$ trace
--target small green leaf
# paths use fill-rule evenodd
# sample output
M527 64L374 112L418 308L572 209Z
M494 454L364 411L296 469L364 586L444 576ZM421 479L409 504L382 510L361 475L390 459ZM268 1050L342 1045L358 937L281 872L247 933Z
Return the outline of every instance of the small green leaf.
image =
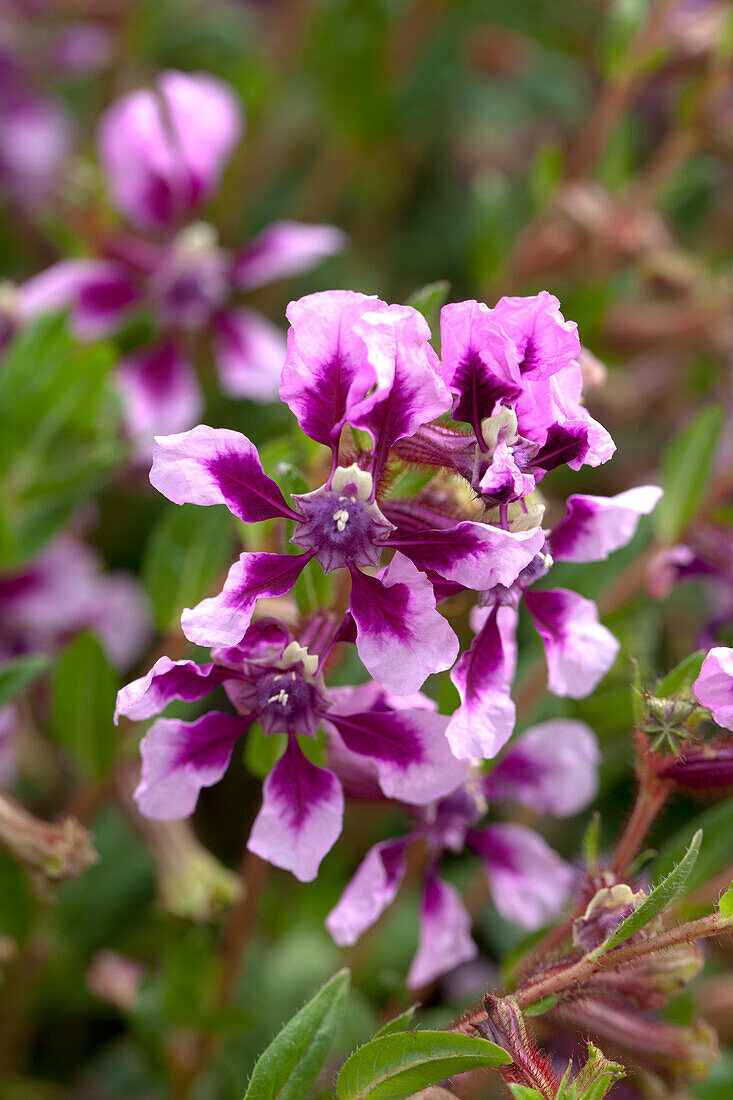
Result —
M702 830L698 830L693 837L689 847L681 861L651 892L638 908L624 920L610 937L594 951L594 957L598 957L622 943L646 926L672 902L682 892L696 862L703 836Z
M233 561L234 555L231 521L226 509L219 507L202 508L192 505L173 506L165 510L153 529L144 551L142 565L142 579L153 608L157 624L163 632L176 624L184 607L192 607L202 598Z
M587 865L591 870L597 867L600 849L601 816L598 810L593 812L582 841L582 850L585 861Z
M731 884L719 900L719 909L721 916L725 919L729 919L733 918L733 881Z
M262 780L268 775L285 751L288 735L275 733L267 735L259 724L254 723L248 733L244 751L244 761L247 768L254 776Z
M697 679L706 653L704 650L698 650L685 658L666 675L657 682L654 694L659 698L667 698L683 694L688 695L692 684Z
M17 657L4 662L0 666L0 708L6 705L48 667L50 663L50 657L43 654L30 654L25 656Z
M341 1017L349 986L349 971L345 969L337 973L282 1029L262 1054L255 1065L243 1100L304 1100L315 1083L330 1050Z
M413 1031L377 1037L351 1055L339 1073L336 1090L338 1100L400 1100L456 1074L511 1062L511 1056L499 1046L477 1037L438 1031Z
M427 285L417 290L408 298L407 305L411 306L422 314L432 330L436 328L439 320L440 310L445 303L450 289L450 283L446 280L440 280Z
M668 443L664 450L661 461L662 483L664 495L657 506L654 515L658 536L665 543L670 544L676 542L689 521L696 513L705 495L723 421L723 411L720 406L710 405L703 409L691 423Z
M543 1014L553 1008L557 1002L557 996L554 994L549 994L528 1007L524 1012L524 1016L538 1016Z
M410 1006L404 1011L394 1018L386 1023L375 1032L372 1038L376 1038L385 1035L401 1032L408 1030L408 1026L412 1021L416 1010L418 1006L415 1004Z
M542 1094L536 1090L521 1084L510 1083L509 1086L513 1100L543 1100Z
M118 740L118 734L113 722L118 681L97 639L90 634L80 634L55 663L52 679L53 700L49 717L49 727L55 738L69 753L85 775L94 781L103 778L112 762Z

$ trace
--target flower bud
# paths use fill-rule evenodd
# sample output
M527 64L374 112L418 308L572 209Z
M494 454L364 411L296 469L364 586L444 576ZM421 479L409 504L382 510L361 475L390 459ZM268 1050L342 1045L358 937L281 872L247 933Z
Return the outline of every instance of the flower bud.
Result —
M135 1004L145 973L143 965L138 961L113 951L100 951L93 958L86 975L86 983L89 990L96 996L108 1002L124 1012L131 1011Z
M541 1053L527 1030L522 1014L515 999L511 997L501 998L488 993L483 1000L488 1017L474 1025L481 1036L499 1045L512 1056L513 1062L511 1066L501 1066L497 1068L505 1080L521 1084L538 1089L542 1096L555 1095L560 1083L553 1071L549 1059Z
M665 778L672 779L679 788L694 791L707 791L722 790L733 785L733 743L728 740L723 742L703 744L692 743L682 748L678 755L666 761L660 772Z
M91 835L74 817L68 817L58 823L50 823L38 819L5 794L0 794L0 841L23 863L32 871L39 872L48 880L57 880L77 876L87 867L98 861L98 856L92 845Z
M619 883L612 886L600 888L590 901L583 915L573 922L573 943L584 951L590 951L606 940L612 933L641 903L645 898L643 891L633 892L627 884Z

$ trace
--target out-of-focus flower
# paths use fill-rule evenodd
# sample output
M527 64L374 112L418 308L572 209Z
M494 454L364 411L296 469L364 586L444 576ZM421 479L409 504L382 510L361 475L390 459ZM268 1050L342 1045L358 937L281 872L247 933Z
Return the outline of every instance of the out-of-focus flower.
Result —
M145 968L141 962L114 951L103 950L94 955L86 974L86 984L92 994L113 1005L123 1012L130 1012L134 1007L145 976Z
M0 793L0 842L33 872L37 872L51 881L79 875L85 868L97 862L98 856L92 844L91 834L73 817L68 817L57 823L48 823L37 818L4 793Z

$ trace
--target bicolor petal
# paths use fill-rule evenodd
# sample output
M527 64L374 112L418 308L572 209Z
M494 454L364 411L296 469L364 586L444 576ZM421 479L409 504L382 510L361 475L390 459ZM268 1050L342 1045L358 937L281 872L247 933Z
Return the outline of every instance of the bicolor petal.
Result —
M497 910L504 919L529 930L538 929L559 915L568 897L574 878L573 870L536 832L522 825L510 824L496 824L482 830L469 830L466 843L480 856L488 875L492 899Z
M388 544L396 546L419 567L436 573L441 577L477 591L487 590L499 584L509 587L544 545L544 535L541 528L518 532L506 531L496 526L470 521L463 521L450 528L429 530L399 537L391 537Z
M354 333L363 340L366 351L365 368L354 382L354 402L348 410L348 422L354 427L368 432L374 441L375 469L379 471L391 447L397 440L414 434L418 428L446 412L451 406L450 395L440 375L438 359L429 343L430 329L422 315L412 307L392 305L376 312L365 313L354 323Z
M426 879L422 898L419 921L419 945L406 979L407 988L416 989L427 985L462 963L475 958L478 954L478 948L471 936L471 918L457 889L431 873Z
M211 663L199 665L189 660L173 661L166 656L160 657L148 673L125 686L118 693L115 714L115 722L121 715L133 720L143 720L159 713L173 700L191 701L201 698L229 679L235 679L239 676L231 669Z
M471 300L444 306L441 312L441 345L443 378L454 397L452 417L471 425L480 437L481 422L494 414L497 401L504 400L512 401L519 394L521 387L518 356L514 344L498 323L492 312L484 303Z
M406 871L405 851L408 843L408 837L392 841L385 841L373 846L344 890L338 903L326 918L325 927L339 947L352 946L361 936L385 911L395 898Z
M185 608L181 617L181 626L186 638L197 644L207 646L233 646L241 640L250 623L258 598L282 596L291 590L302 570L312 554L284 555L264 553L243 553L230 569L221 593L203 600L193 609Z
M298 518L288 506L278 486L264 472L256 448L248 438L233 430L200 425L186 432L156 438L150 480L153 486L176 504L190 503L202 505L225 504L236 517L245 522L255 522L279 517Z
M344 797L339 781L332 773L309 762L302 753L295 738L291 737L286 751L263 784L263 804L254 823L247 845L248 849L269 862L291 872L301 881L308 882L316 878L321 861L341 834L344 808Z
M366 352L363 341L355 330L355 322L365 312L388 308L378 298L351 291L335 290L312 294L290 303L286 312L291 326L287 338L287 352L282 374L280 397L294 413L303 431L313 439L327 446L335 447L347 418L351 389L356 379L365 369Z
M524 600L544 645L548 671L548 688L554 695L583 698L592 692L614 663L620 648L619 640L600 622L597 608L594 602L566 589L557 589L546 591L526 591Z
M541 291L538 295L522 297L502 297L492 311L494 317L516 345L520 373L528 378L547 378L578 359L581 349L577 324L571 321L566 321L561 313L559 300L547 291Z
M19 292L19 308L21 319L28 320L42 313L71 309L71 326L82 340L94 340L113 332L125 322L130 311L140 300L140 293L126 268L112 261L96 260L65 260L54 265L26 282Z
M328 724L333 724L347 749L372 760L381 789L386 796L406 803L424 805L447 795L463 782L467 775L467 766L453 757L445 737L447 717L427 710L378 710L348 715L335 715L330 711L326 717Z
M403 555L397 552L389 565L373 578L352 567L351 611L357 630L357 650L369 673L388 690L398 695L407 695L419 690L428 675L451 667L458 653L458 640L448 623L437 610L430 581Z
M461 704L451 718L445 734L456 758L475 762L495 756L512 734L515 720L515 707L510 693L516 665L516 629L518 616L515 607L497 605L489 613L467 652L462 655L451 674L451 679L459 692Z
M563 817L575 815L592 800L598 788L598 772L601 756L595 735L587 723L572 719L553 719L530 728L514 741L484 782L484 790L489 801L519 801L537 812Z
M189 816L194 811L201 788L211 786L220 781L227 769L235 742L249 724L249 719L243 716L211 712L192 722L185 722L173 719L158 719L150 728L141 743L142 773L134 796L141 814L154 819L167 820Z
M693 694L700 704L710 711L715 721L724 728L733 730L733 649L725 647L715 647L709 651L705 658L699 675L692 685Z
M245 397L259 403L267 403L276 400L286 351L286 339L281 329L259 313L243 307L219 312L214 319L212 334L214 355L222 393L234 398Z
M552 531L549 541L552 555L555 560L581 562L604 560L613 552L630 542L636 531L641 516L652 512L662 495L662 490L655 486L641 486L610 497L580 495L574 494L567 498L567 513Z
M248 290L265 285L281 278L299 275L309 271L327 258L345 249L348 239L343 231L331 225L308 224L290 220L281 220L271 224L241 250L235 259L231 272L232 281L240 290Z
M184 431L193 425L202 411L203 398L193 366L172 341L161 345L143 350L122 360L115 373L114 382L122 396L125 425L133 444L135 455L142 460L149 460L155 436Z

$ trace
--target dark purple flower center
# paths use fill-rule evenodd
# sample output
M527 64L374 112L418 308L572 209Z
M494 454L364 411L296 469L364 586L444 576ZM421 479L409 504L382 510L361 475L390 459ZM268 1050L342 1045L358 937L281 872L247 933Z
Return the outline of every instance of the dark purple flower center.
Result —
M325 572L352 564L360 566L376 566L379 562L382 544L393 528L375 503L368 500L372 479L359 470L355 476L360 480L352 482L344 479L348 471L339 470L340 478L334 477L334 486L295 497L297 509L301 518L296 526L292 541L305 550L313 552Z
M312 732L314 713L314 690L299 671L292 669L282 671L275 671L264 674L257 680L256 687L258 704L260 708L259 720L267 733L292 731L307 734Z

